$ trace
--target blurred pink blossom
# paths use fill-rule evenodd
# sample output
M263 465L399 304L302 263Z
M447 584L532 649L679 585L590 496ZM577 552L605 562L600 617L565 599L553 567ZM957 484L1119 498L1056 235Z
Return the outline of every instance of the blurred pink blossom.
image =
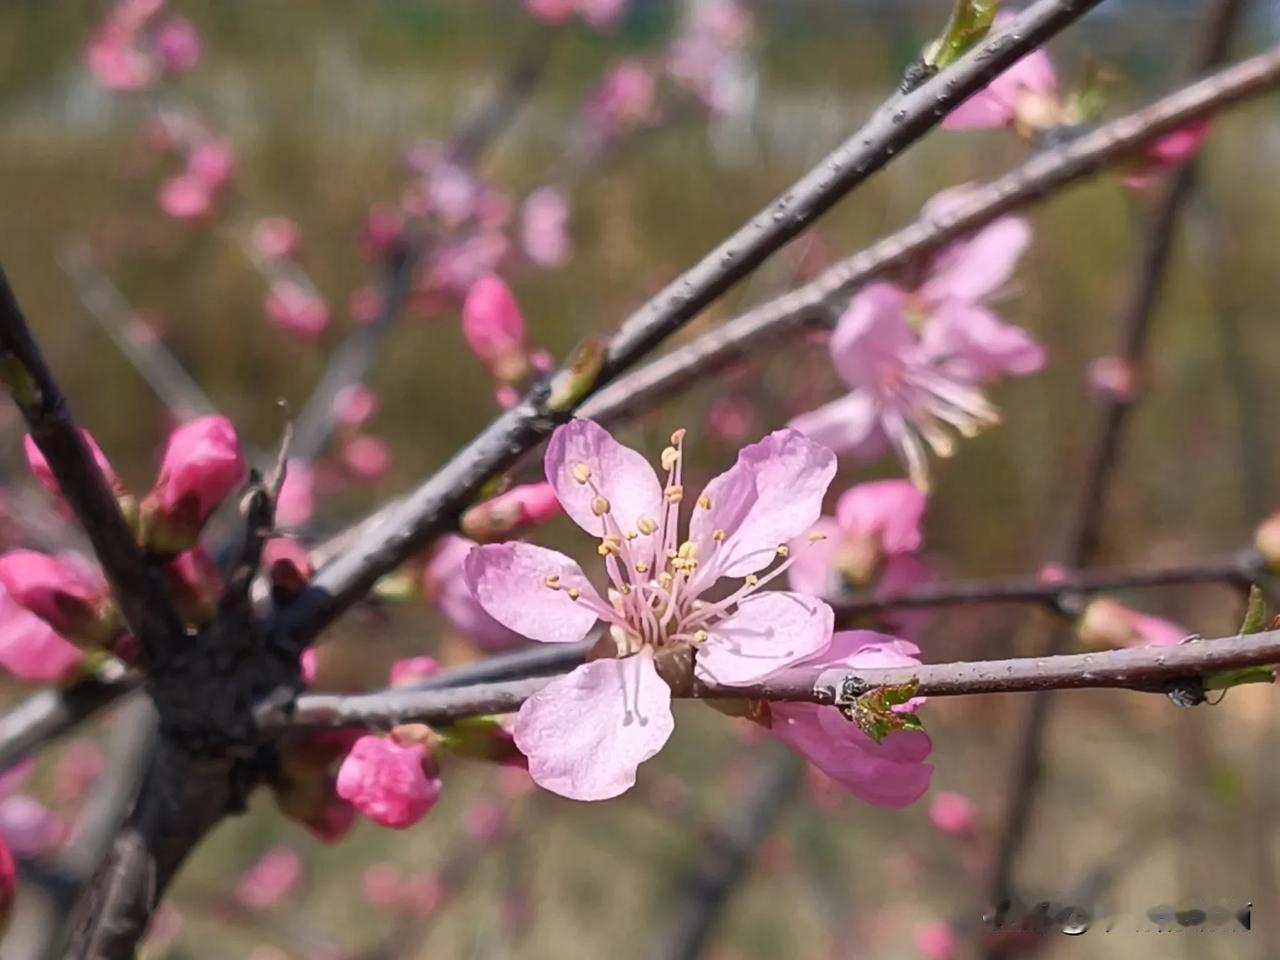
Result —
M496 275L488 275L477 280L467 293L462 310L462 329L468 346L487 368L495 379L502 383L516 383L528 373L525 334L525 322L515 298L506 283Z
M167 72L173 74L183 74L191 71L198 65L202 50L201 39L194 25L183 16L171 16L155 32L153 39L155 51L161 66Z
M105 582L100 572L75 558L49 555L27 550L14 550L0 556L0 583L8 600L38 617L63 638L88 646L104 645L122 630ZM19 633L9 639L17 643L11 653L30 655L33 651L60 652L58 645L50 638L35 631L19 617L16 624Z
M24 437L24 451L29 468L33 475L46 490L57 497L61 497L61 492L56 479L43 454L29 434ZM81 434L89 448L97 466L117 497L123 495L126 491L123 483L115 472L107 458L90 433L82 428Z
M944 921L934 920L922 924L916 929L915 944L923 960L953 960L957 956L959 941L952 927Z
M1189 635L1189 631L1174 622L1137 611L1109 598L1098 598L1089 603L1077 626L1077 633L1082 643L1092 647L1109 648L1177 645Z
M199 221L206 217L211 209L213 201L213 192L206 181L189 173L184 173L164 179L159 188L157 200L162 211L177 220L188 222Z
M1044 49L1036 49L1005 70L985 87L967 99L943 119L942 128L952 130L1016 127L1026 135L1059 124L1063 119L1058 80L1051 61ZM1007 10L998 15L993 26L994 31L1004 30L1017 16Z
M411 686L438 673L440 668L436 660L429 656L417 656L395 660L389 671L389 685L394 688Z
M333 403L333 412L339 424L352 428L362 427L374 414L378 408L378 397L376 392L367 385L358 383L345 386L335 395Z
M651 68L636 58L626 58L614 65L605 75L598 87L588 100L585 107L585 116L597 134L603 137L610 137L655 119L656 82Z
M260 217L253 225L250 241L255 251L261 256L269 260L282 260L296 258L301 251L301 232L296 222L289 218L281 216Z
M84 658L83 651L58 633L46 621L14 602L5 591L0 590L0 665L16 678L31 683L60 683L76 675Z
M14 853L20 856L36 856L47 852L62 842L66 833L66 824L60 817L35 798L20 793L0 799L0 836Z
M315 479L314 472L310 465L304 461L291 458L287 463L286 475L276 506L276 521L278 526L287 529L297 528L307 523L314 513L314 489Z
M379 479L389 470L391 463L391 452L387 443L380 438L367 434L361 434L349 439L342 447L342 461L347 470L355 477L361 480L370 481Z
M302 861L297 852L289 846L281 844L270 849L256 862L239 876L234 887L234 895L237 902L246 909L263 910L275 906L297 886L302 874Z
M967 837L974 833L977 820L977 811L969 798L959 793L942 791L934 794L930 805L929 814L931 821L938 830L951 835Z
M294 333L307 340L315 340L327 329L330 317L328 306L314 290L291 280L280 279L272 282L267 291L263 305L264 313L269 321L282 329Z
M1136 396L1138 382L1137 371L1134 365L1123 357L1112 355L1106 355L1094 359L1087 365L1087 382L1092 389L1124 402L1130 401Z
M572 246L568 235L569 203L565 194L560 188L548 186L540 188L529 195L522 208L521 227L521 246L527 257L535 264L544 268L552 269L564 266L572 257Z
M1208 119L1189 124L1159 138L1142 151L1139 157L1126 165L1128 170L1123 179L1125 185L1135 189L1145 188L1159 175L1178 168L1194 156L1211 133Z
M433 603L453 628L487 651L498 651L523 642L523 638L491 617L473 595L464 574L464 563L467 556L476 545L474 541L455 535L447 535L438 541L431 558L423 571L423 592L429 602Z

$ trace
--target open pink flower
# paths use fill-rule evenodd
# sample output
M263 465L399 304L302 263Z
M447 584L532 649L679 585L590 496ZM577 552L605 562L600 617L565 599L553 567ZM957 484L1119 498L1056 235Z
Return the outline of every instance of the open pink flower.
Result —
M261 910L274 906L295 888L302 875L302 861L297 852L289 846L281 844L270 849L256 862L239 876L234 887L234 895L237 902L248 909Z
M15 550L0 556L0 584L11 601L40 618L61 636L79 644L94 646L109 643L120 631L120 624L103 578L97 570L73 558L52 556L28 550ZM48 638L41 638L46 646Z
M943 119L942 128L952 130L1016 127L1023 133L1032 133L1060 122L1062 111L1058 81L1051 61L1044 49L1036 49L1012 65L994 79L984 88L971 96ZM1014 13L1004 12L997 16L993 26L994 30L1002 30L1017 17Z
M505 383L517 382L528 373L524 320L515 299L506 283L497 275L487 275L477 280L468 291L462 310L462 329L469 347L488 369L496 380Z
M418 743L399 744L393 737L363 736L356 742L339 770L336 782L336 792L367 817L384 826L400 829L416 824L434 805L440 796L441 782L425 745Z
M175 430L169 438L155 485L142 502L141 515L144 542L150 549L164 553L178 553L194 545L207 520L227 495L239 486L245 476L245 461L234 426L226 417L212 415L189 421Z
M0 589L0 665L15 677L31 683L59 683L77 673L84 656L83 651L60 635L45 621L17 603L4 591Z
M438 541L431 558L423 571L423 592L427 599L437 607L451 626L484 650L495 651L506 649L523 642L522 636L491 617L474 595L464 573L464 564L469 553L477 545L475 541L457 535L447 535Z
M1089 646L1107 648L1177 645L1189 635L1189 631L1171 621L1137 611L1109 598L1100 598L1090 602L1079 622L1077 632L1081 642Z
M816 440L860 459L877 458L888 445L900 455L914 483L926 490L929 481L926 447L946 458L956 449L948 426L966 438L999 421L998 413L980 391L980 385L1005 374L1024 375L1038 371L1044 364L1044 350L1023 331L999 319L980 303L1007 280L1031 235L1023 220L1010 217L999 219L966 239L944 248L930 263L927 277L915 292L887 283L872 283L855 294L828 343L834 367L851 392L842 398L793 419L789 425ZM956 202L966 188L936 196L925 209L926 215Z
M1208 137L1210 130L1209 120L1203 120L1186 125L1154 141L1135 159L1126 164L1128 171L1122 179L1126 186L1135 189L1144 188L1161 174L1178 168L1194 156Z
M842 786L866 802L889 806L905 806L915 801L927 790L933 768L925 762L932 747L929 737L921 731L897 731L889 733L881 743L874 742L833 707L807 703L774 703L768 704L769 728L773 733ZM864 630L838 632L831 638L830 645L804 661L805 665L858 668L907 666L919 663L916 645L894 637ZM914 708L918 700L904 706Z
M671 691L655 667L655 656L692 647L697 675L723 683L748 684L828 646L834 614L826 604L807 595L759 589L786 571L788 560L762 575L816 519L836 466L832 452L786 429L742 450L734 467L712 480L695 501L686 539L679 534L684 431L677 431L660 458L667 477L663 483L640 454L617 443L605 430L591 421L575 420L555 430L545 456L546 475L570 518L598 540L610 586L603 598L571 558L524 542L479 546L466 559L466 574L474 595L488 613L514 631L540 642L575 642L585 637L599 619L606 624L619 657L593 660L549 684L522 706L515 724L515 743L528 758L531 777L546 789L574 799L595 800L616 796L633 786L638 765L658 752L672 732ZM738 587L713 599L710 594L725 577L740 580Z

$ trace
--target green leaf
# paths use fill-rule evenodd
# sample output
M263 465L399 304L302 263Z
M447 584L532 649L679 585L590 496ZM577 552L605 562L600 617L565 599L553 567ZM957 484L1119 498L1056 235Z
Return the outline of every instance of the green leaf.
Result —
M1203 678L1202 685L1205 690L1225 690L1235 686L1252 683L1274 683L1276 679L1276 668L1265 666L1253 666L1233 670L1229 670L1207 675Z
M1240 636L1261 632L1265 629L1266 613L1266 606L1264 596L1257 584L1251 584L1248 599L1245 617L1239 631Z
M859 696L851 703L837 705L842 714L873 740L879 744L889 733L899 730L923 730L922 723L914 713L893 711L894 707L907 703L916 696L919 685L917 678L906 683L875 688Z
M926 67L935 70L945 68L954 62L986 36L1000 4L1000 0L955 0L955 5L943 34L926 48L923 58Z

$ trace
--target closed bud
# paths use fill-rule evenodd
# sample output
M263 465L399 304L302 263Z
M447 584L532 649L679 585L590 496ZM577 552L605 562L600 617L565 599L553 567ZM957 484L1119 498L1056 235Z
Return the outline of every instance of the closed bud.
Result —
M524 318L507 284L497 275L488 275L477 280L468 291L462 310L463 333L469 346L495 379L503 383L518 383L529 374L529 363L526 351Z
M180 553L194 545L209 518L222 501L239 486L245 476L245 462L234 427L226 417L206 416L182 425L169 437L157 482L141 503L141 530L143 545L153 553L170 555Z
M105 646L121 632L120 618L101 576L74 560L19 549L0 556L0 583L14 602L42 619L61 636L82 646Z
M367 735L357 740L339 770L336 782L337 793L367 817L384 826L396 829L403 829L416 823L434 806L440 795L441 781L434 761L423 742L400 743L399 738Z
M286 605L303 592L315 571L306 547L296 539L285 537L279 537L268 540L263 549L262 568L268 579L273 600L280 605Z
M545 482L517 486L494 498L470 508L462 517L461 530L465 536L482 543L502 540L514 532L552 519L562 511L552 486Z

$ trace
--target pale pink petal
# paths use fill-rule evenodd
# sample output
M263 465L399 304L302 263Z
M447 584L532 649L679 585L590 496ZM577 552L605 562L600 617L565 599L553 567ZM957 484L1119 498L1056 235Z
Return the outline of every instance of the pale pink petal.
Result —
M854 536L875 538L884 554L896 554L918 550L922 541L922 522L928 495L907 480L884 480L858 484L846 491L838 500L836 516L840 527Z
M1004 71L983 89L966 100L943 120L942 128L952 130L994 128L1011 125L1017 117L1019 100L1029 94L1055 98L1058 90L1057 76L1051 61L1044 50L1036 49ZM996 20L995 28L1001 29L1013 20L1003 15Z
M924 351L937 361L950 377L967 383L982 383L1003 375L1027 375L1039 371L1045 364L1044 348L1021 328L1005 323L985 308L955 300L948 300L938 305L923 329L922 340Z
M933 767L923 762L931 747L928 736L922 732L900 731L890 734L878 745L834 708L805 703L771 703L770 707L772 732L838 783L867 803L898 807L912 803L927 791Z
M802 536L791 543L792 563L787 572L789 586L795 592L812 596L827 597L839 594L843 588L843 579L833 563L840 548L841 528L833 518L821 517L813 526L813 531L824 535L825 539L812 542Z
M625 533L638 530L638 517L642 515L657 519L664 507L662 488L652 466L637 452L619 443L602 427L590 420L575 419L557 428L550 439L545 458L546 476L566 512L581 528L598 537L621 530ZM604 517L595 515L592 505L597 495L607 499L612 522L606 526ZM591 474L588 483L580 483L574 476L574 469L584 464Z
M423 573L423 590L428 600L434 604L452 627L485 650L494 651L506 649L523 642L525 638L500 623L488 614L475 597L467 581L464 566L467 556L476 545L475 541L459 536L449 535L440 539Z
M740 603L735 613L709 627L709 639L697 649L696 668L698 675L707 680L724 684L746 684L826 650L831 641L834 616L830 607L823 601L801 594L778 591L755 594Z
M0 665L21 680L36 683L58 683L76 672L84 656L83 651L61 636L41 618L18 605L4 592L0 590Z
M581 601L570 598L571 589L580 591L581 597L597 609L604 604L576 563L559 552L523 543L505 543L476 547L468 555L464 564L467 581L473 594L487 613L503 625L528 638L544 642L574 642L583 638L596 622L598 616ZM548 578L555 578L558 589L548 585Z
M1014 111L1012 104L1007 101L998 90L993 90L990 86L974 94L949 113L943 120L941 126L945 130L990 129L1003 127L1013 123Z
M829 349L836 371L849 387L875 389L883 377L901 367L903 355L909 353L917 342L917 335L906 318L909 297L906 292L889 283L873 283L857 292L838 321L829 343Z
M879 578L875 591L876 595L891 595L906 591L915 586L933 582L936 578L932 569L915 554L899 554L889 556L881 566ZM917 635L927 625L933 614L928 608L904 608L883 613L880 618L887 627L903 635Z
M761 570L774 561L778 547L805 533L819 519L824 495L836 471L836 459L832 451L792 429L782 429L741 450L735 465L709 482L692 513L689 536L699 545L699 554L718 576L739 577ZM717 530L724 532L723 543L712 539Z
M877 404L869 393L855 392L789 420L788 426L838 453L845 454L862 461L874 460L883 454L887 448L886 438L881 425Z
M948 246L935 258L928 278L918 292L931 304L950 298L973 303L991 294L1010 279L1018 261L1031 241L1031 229L1027 221L1018 217L1003 217L982 228L972 235ZM971 187L956 188L958 198L971 194ZM926 204L923 212L928 217L931 213L930 204Z
M618 796L634 785L638 765L656 755L672 734L671 692L654 667L651 651L646 648L631 658L593 660L545 686L520 708L514 731L516 746L529 758L529 774L543 788L575 800L602 800Z

